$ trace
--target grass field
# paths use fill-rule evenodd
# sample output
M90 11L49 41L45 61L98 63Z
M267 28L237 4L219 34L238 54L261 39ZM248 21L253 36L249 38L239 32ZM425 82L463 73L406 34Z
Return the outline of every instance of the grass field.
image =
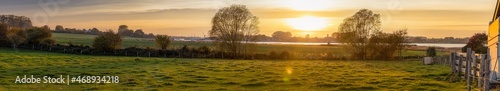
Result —
M303 91L318 90L322 91L335 90L395 90L399 91L404 90L446 90L457 91L466 89L465 82L450 83L442 80L449 73L449 68L442 65L421 65L421 61L310 61L302 60L282 61L260 60L234 60L212 59L191 59L159 58L141 58L141 61L136 61L134 57L90 56L86 56L43 52L24 50L14 51L9 48L0 48L0 91L13 90L40 90L45 91L70 90L158 90L162 91L195 90L225 90L234 91L249 90L253 91L272 90L284 90ZM121 81L117 84L73 84L69 85L63 84L14 84L15 77L24 75L35 75L36 77L66 75L76 76L80 75L115 76L119 76Z
M264 53L266 54L272 51L280 52L285 50L290 52L293 53L332 53L338 55L345 55L344 50L344 49L338 46L322 46L300 45L273 45L263 44L261 45L257 45L256 48L255 52L258 53ZM66 44L70 43L78 45L91 45L93 40L96 36L94 35L72 34L62 33L52 33L54 38L58 43L62 44ZM153 40L154 39L125 37L123 42L122 47L132 47L136 46L141 47L146 47L148 46L153 48L157 48ZM176 41L171 44L171 48L179 48L183 46L183 45L187 45L191 47L194 47L207 46L211 47L215 46L211 43L201 42L182 42ZM402 55L405 56L424 56L426 51L405 50ZM442 52L438 52L438 55L445 55L448 53Z

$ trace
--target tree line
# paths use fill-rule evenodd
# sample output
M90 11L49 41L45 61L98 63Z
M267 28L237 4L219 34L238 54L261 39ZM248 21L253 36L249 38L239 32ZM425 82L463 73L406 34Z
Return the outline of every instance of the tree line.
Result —
M67 28L62 27L64 26L59 25L58 24L52 32L57 33L65 33L82 34L99 35L104 33L106 31L100 31L100 30L96 28L87 29L83 29ZM127 25L120 25L118 29L118 34L119 34L123 36L133 37L140 38L154 38L155 35L152 33L150 33L146 34L142 29L136 29L135 31L131 29L130 28L129 30Z
M54 39L51 38L52 36L50 29L46 26L42 27L20 28L16 27L11 27L6 23L0 23L0 45L5 46L11 46L14 48L18 48L16 47L22 44L24 44L41 45L39 44L48 45L52 45L56 43Z

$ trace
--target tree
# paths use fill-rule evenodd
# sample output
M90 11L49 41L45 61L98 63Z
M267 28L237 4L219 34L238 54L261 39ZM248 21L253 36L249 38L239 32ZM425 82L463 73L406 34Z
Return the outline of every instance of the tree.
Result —
M215 38L216 42L215 42L219 50L223 52L229 52L235 56L241 54L246 54L250 52L249 49L251 49L251 42L256 41L255 35L259 32L258 27L259 22L258 21L258 17L254 16L246 7L245 5L232 5L229 7L225 7L219 10L215 15L212 20L212 28L209 32L210 36Z
M278 41L290 41L288 40L292 37L292 33L290 32L277 31L272 34L272 38Z
M127 36L129 34L128 31L129 30L127 25L120 25L118 29L118 34L121 35Z
M11 43L12 47L16 49L18 45L19 45L25 42L28 37L27 33L25 33L27 32L19 28L13 28L9 29L9 30L6 37L7 37L7 40Z
M63 26L59 25L56 26L54 31L65 31Z
M9 41L7 39L8 29L8 25L5 23L0 23L0 46L8 46L9 44L8 45Z
M154 38L156 36L152 33L148 33L150 34L147 34L147 38Z
M100 30L96 28L92 28L91 30L90 28L90 33L96 35L100 34L102 32Z
M353 58L360 59L358 58L366 59L368 51L368 44L369 40L373 34L380 31L381 23L380 19L380 15L374 13L370 10L366 9L362 9L356 13L352 16L345 19L344 19L343 23L340 24L339 29L339 33L337 37L337 40L345 45L346 50L350 53L352 58Z
M407 33L408 28L402 28L404 29L400 29L397 31L393 32L393 34L391 35L389 40L390 42L391 47L395 49L397 52L398 50L398 54L401 58L402 54L402 53L405 48L405 47L409 41L407 40L408 36L408 31Z
M473 35L469 40L467 44L467 45L462 48L462 52L466 52L468 47L469 48L470 48L477 53L486 54L487 52L487 47L484 45L487 44L487 40L488 36L484 33L477 33Z
M167 48L170 44L172 42L172 38L170 36L166 35L156 35L155 38L156 45L158 46L163 50L167 49Z
M142 29L137 29L133 34L134 37L143 37L145 34Z
M373 34L369 40L367 50L367 57L370 59L385 59L383 60L394 58L394 54L398 53L401 57L401 53L405 46L407 42L406 40L407 30L407 29L401 29L392 33L376 32Z
M123 40L121 35L117 34L111 30L107 30L109 31L103 33L103 34L98 35L94 40L93 44L91 45L96 49L102 51L113 51L121 48L122 42Z
M45 26L43 27L35 27L27 29L26 31L28 34L28 43L33 44L40 44L42 39L49 38L53 37L52 36L51 30L47 27L49 26Z
M0 23L5 23L10 27L16 27L21 29L30 28L32 27L32 23L30 19L31 18L25 17L27 16L23 16L7 15L0 15Z

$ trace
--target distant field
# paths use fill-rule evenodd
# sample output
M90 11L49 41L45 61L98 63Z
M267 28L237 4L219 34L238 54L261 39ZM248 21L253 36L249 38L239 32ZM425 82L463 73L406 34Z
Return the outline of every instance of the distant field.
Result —
M234 60L212 59L192 59L160 58L141 58L141 61L134 61L135 57L91 56L74 55L23 50L15 51L9 48L0 48L0 91L15 90L55 91L66 90L71 90L75 91L86 90L152 90L168 91L191 90L223 90L236 91L249 90L253 91L274 90L296 90L300 91L313 90L325 91L334 90L359 90L363 91L370 90L394 90L398 91L407 90L421 90L426 91L433 90L458 91L466 89L465 82L450 83L442 80L449 72L449 67L441 65L421 65L421 61L308 61L304 60L282 61L260 60ZM115 76L120 76L120 83L116 84L73 84L69 85L63 84L14 84L15 76L21 76L23 75L35 75L36 77L66 75L76 76L81 75Z
M256 48L255 52L258 53L266 53L266 54L272 51L280 52L285 50L290 52L293 53L332 53L338 55L345 55L344 50L338 46L321 46L299 45L267 45L261 44L263 45L257 45ZM80 45L91 45L93 40L96 36L94 35L72 34L62 33L52 33L54 38L57 42L62 44L66 44L70 43ZM125 37L124 40L122 47L131 47L135 46L142 47L146 47L148 46L153 48L157 48L154 43L154 39L140 38ZM173 46L170 48L179 48L183 46L183 45L187 45L191 47L195 47L206 46L212 47L215 46L211 43L203 42L181 42L177 41L170 44ZM402 55L405 56L423 56L425 55L425 51L423 51L405 50ZM438 55L446 55L446 53L444 52L438 52Z

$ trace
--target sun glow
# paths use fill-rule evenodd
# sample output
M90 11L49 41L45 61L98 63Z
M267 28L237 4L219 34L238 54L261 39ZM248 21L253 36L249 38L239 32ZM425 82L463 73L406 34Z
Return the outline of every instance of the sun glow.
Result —
M288 2L287 0L286 6L290 8L295 10L306 11L307 11L324 10L328 8L329 8L330 5L333 0L289 0Z
M330 23L328 19L327 18L323 18L311 16L302 16L304 17L294 18L290 18L285 20L286 23L291 27L298 30L307 31L316 31L324 29L330 25Z

